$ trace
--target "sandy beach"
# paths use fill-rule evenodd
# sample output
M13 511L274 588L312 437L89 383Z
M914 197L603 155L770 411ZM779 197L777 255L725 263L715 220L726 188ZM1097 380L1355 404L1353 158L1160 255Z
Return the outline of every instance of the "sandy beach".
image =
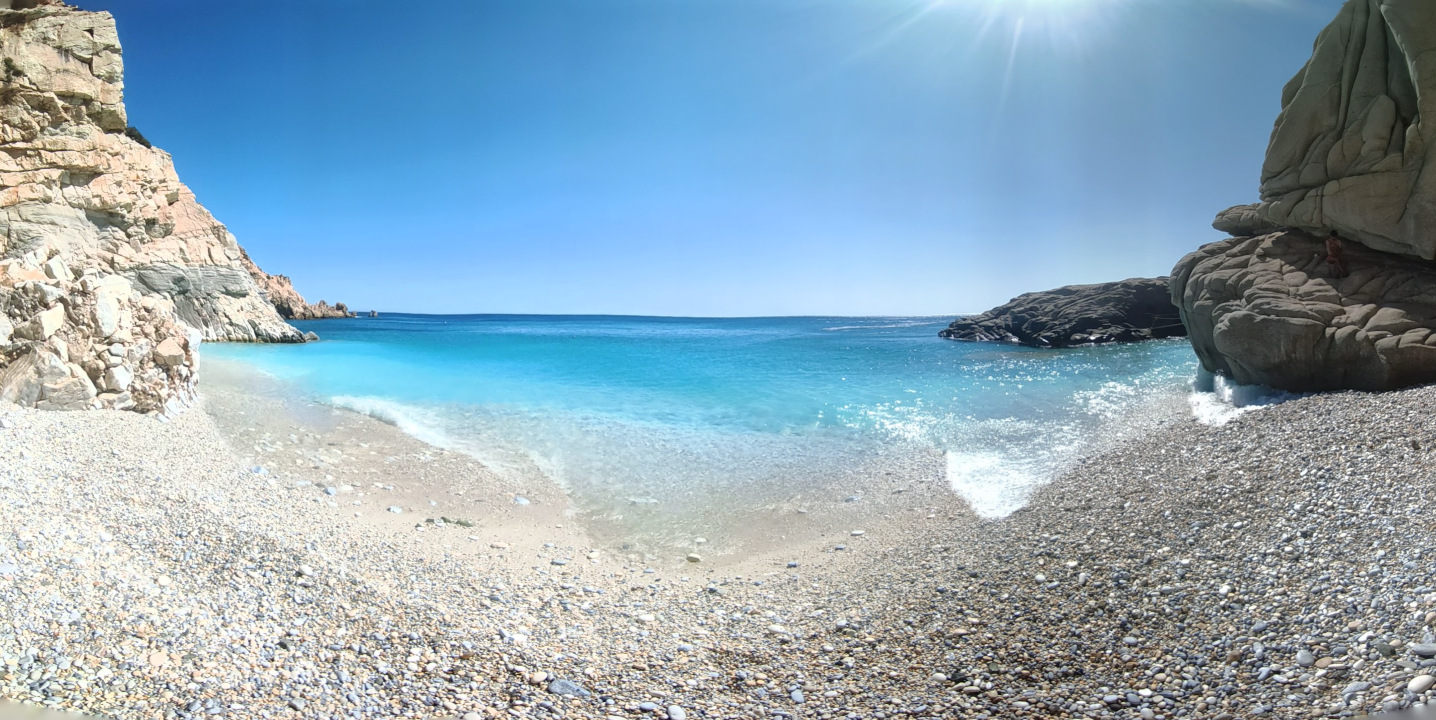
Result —
M1003 521L980 520L939 482L873 502L818 505L768 550L652 554L595 541L554 487L512 485L469 458L423 444L372 418L322 407L282 406L262 395L207 394L201 406L167 422L130 413L0 410L0 608L0 696L123 718L202 717L694 717L1338 717L1423 702L1432 688L1436 587L1431 582L1430 474L1436 388L1390 394L1314 396L1249 413L1218 429L1183 421L1094 459L1039 492L1028 507Z

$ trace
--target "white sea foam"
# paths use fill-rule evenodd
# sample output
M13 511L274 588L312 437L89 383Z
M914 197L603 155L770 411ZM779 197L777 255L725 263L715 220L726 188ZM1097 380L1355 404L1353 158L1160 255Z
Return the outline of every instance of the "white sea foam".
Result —
M382 398L353 396L334 396L329 401L332 406L353 411L395 426L405 433L423 442L440 448L452 450L458 449L456 439L442 430L442 421L434 411L407 405Z
M946 475L951 488L965 500L979 516L994 519L1008 516L1025 505L1030 494L1050 479L1047 473L1038 472L1028 464L1000 454L980 451L971 452L949 451L946 455Z
M1251 411L1281 403L1302 396L1258 385L1243 385L1237 384L1224 377L1214 375L1200 369L1188 399L1194 417L1200 423L1211 426L1222 426Z

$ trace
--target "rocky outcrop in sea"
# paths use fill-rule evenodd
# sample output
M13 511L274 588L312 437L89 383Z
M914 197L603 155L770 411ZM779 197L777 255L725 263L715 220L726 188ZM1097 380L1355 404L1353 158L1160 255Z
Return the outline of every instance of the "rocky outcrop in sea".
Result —
M1293 391L1353 389L1387 390L1436 381L1436 345L1426 344L1436 327L1436 273L1427 261L1436 258L1436 125L1422 120L1436 115L1436 26L1428 0L1350 0L1317 40L1312 58L1286 87L1262 172L1261 202L1222 211L1213 226L1234 236L1183 258L1172 272L1172 295L1205 368L1238 380ZM1339 239L1328 247L1327 237L1333 230Z
M1043 348L1061 348L1186 336L1186 331L1171 300L1167 278L1146 279L1142 278L1102 284L1070 286L1048 291L1024 294L1001 306L978 315L960 318L940 333L941 337L966 341L1011 343Z
M194 391L194 350L200 341L304 342L304 337L280 317L251 273L252 266L232 234L209 213L178 178L169 154L150 145L140 132L128 126L123 98L123 62L114 19L109 13L80 11L57 2L0 2L0 207L0 399L30 406L59 409L113 408L152 411L185 403Z

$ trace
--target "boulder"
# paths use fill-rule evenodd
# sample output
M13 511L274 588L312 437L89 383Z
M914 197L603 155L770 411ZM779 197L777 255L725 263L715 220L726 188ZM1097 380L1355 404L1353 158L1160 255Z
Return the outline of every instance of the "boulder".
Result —
M122 365L108 368L105 372L104 379L104 390L118 393L127 391L133 381L133 373L126 367Z
M63 307L58 305L38 313L26 323L15 330L15 334L25 339L40 342L50 339L63 325L65 320L65 311Z
M1186 336L1186 332L1172 303L1167 278L1128 280L1103 284L1071 286L1049 291L1025 294L999 307L979 315L959 318L939 334L945 338L968 341L1014 343L1043 348L1059 348Z
M1182 259L1173 271L1170 290L1204 368L1244 384L1258 384L1296 392L1349 389L1381 391L1436 381L1436 267L1352 243L1346 244L1347 277L1331 277L1323 239L1298 231L1285 231L1253 238L1236 238L1210 244Z
M183 347L173 338L165 338L155 349L154 354L156 363L165 367L177 367L186 363L186 353Z
M1317 39L1311 59L1286 87L1262 170L1260 214L1270 225L1301 229L1321 236L1332 229L1375 250L1436 260L1436 154L1436 4L1428 0L1349 0Z

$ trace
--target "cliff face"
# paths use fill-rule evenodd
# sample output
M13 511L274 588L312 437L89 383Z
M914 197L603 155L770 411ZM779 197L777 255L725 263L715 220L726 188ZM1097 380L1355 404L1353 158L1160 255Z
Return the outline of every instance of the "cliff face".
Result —
M200 340L303 342L302 335L283 321L251 274L252 265L232 235L202 207L176 174L170 156L127 128L120 46L113 17L50 3L24 9L0 9L0 399L47 408L111 407L156 410L186 402L194 390L193 353ZM16 0L15 7L38 4Z
M1206 246L1182 259L1172 273L1172 294L1204 367L1247 384L1262 384L1293 391L1387 390L1436 381L1436 274L1427 261L1436 257L1436 121L1436 80L1436 4L1429 0L1348 0L1332 23L1320 34L1308 65L1286 86L1262 173L1260 204L1231 208L1218 216L1214 227L1238 237ZM1343 241L1326 243L1330 231L1336 231Z
M1312 58L1283 91L1281 115L1277 118L1263 168L1259 213L1272 224L1320 233L1333 229L1376 250L1436 260L1436 152L1436 4L1428 0L1349 0L1331 25L1317 38Z

